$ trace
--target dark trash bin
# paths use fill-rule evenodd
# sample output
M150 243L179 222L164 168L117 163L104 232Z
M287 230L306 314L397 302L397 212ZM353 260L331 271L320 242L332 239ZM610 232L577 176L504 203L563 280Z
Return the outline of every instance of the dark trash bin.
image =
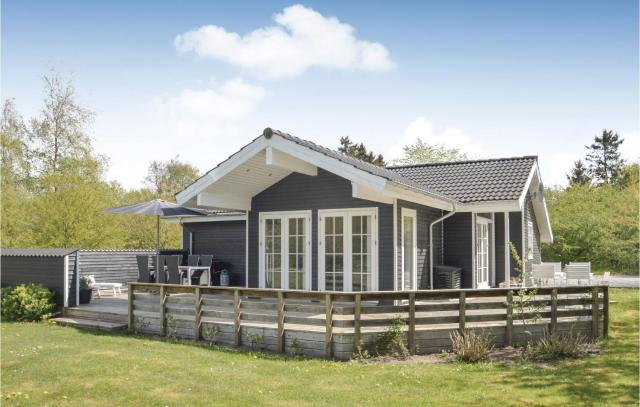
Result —
M439 265L434 267L436 287L440 289L461 289L461 274L462 268L453 266Z

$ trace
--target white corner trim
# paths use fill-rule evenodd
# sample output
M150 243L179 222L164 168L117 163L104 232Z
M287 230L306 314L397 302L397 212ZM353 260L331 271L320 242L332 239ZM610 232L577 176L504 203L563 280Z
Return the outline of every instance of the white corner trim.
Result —
M413 253L412 263L413 269L412 275L413 283L410 289L415 291L417 288L417 238L417 211L413 209L401 207L401 212L401 282L401 292L405 287L405 280L404 282L405 268L404 237L405 233L404 218L408 217L412 218L412 225L413 231L412 235L413 245L412 249Z
M65 255L63 263L64 271L63 276L64 274L64 282L63 287L64 291L63 298L63 304L64 308L69 306L69 255Z
M274 148L270 146L266 148L266 160L265 158L266 165L271 166L312 176L317 176L317 167L310 164L305 161L299 159Z
M247 211L245 217L246 215L245 230L245 287L249 289L249 211Z
M511 267L510 248L509 244L510 240L509 225L509 212L504 212L504 238L505 242L504 265L505 269L504 271L505 283L506 287L510 287L511 277Z
M532 166L523 190L518 200L519 206L521 211L524 207L524 204L525 200L530 188L534 175L538 175L538 181L539 179L537 160Z
M394 280L393 281L394 291L398 291L398 286L397 282L398 278L398 244L397 221L398 216L397 209L397 199L393 197L393 259L394 271L393 276Z

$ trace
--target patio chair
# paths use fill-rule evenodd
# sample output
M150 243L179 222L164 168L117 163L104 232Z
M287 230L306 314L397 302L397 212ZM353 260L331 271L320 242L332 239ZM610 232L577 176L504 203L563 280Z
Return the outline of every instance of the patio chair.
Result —
M155 272L156 282L161 284L165 284L167 281L167 277L165 267L166 261L166 257L168 256L162 255L159 256L159 267L155 267Z
M186 266L182 266L181 265L180 270L182 274L181 277L183 281L182 284L188 284L188 276L191 268L198 267L199 265L200 260L200 256L198 255L189 255L187 258L187 264Z
M121 294L122 283L107 283L105 282L97 283L94 275L90 275L86 276L89 281L90 288L95 290L99 299L101 297L100 290L101 289L113 290L112 291L114 297Z
M577 285L581 285L584 280L587 284L591 283L592 276L590 262L573 262L568 264L565 268L565 270L567 285L569 285L571 281L575 281Z
M174 255L170 255L165 258L167 267L168 277L168 284L181 284L181 278L179 268L180 260L180 256Z
M145 255L138 255L136 256L138 268L138 282L145 283L149 283L154 282L150 273L149 266L149 256Z
M607 285L609 284L610 272L604 272L602 276L599 276L597 280L599 284Z
M192 268L192 282L196 277L198 280L198 284L202 286L202 278L203 274L207 276L206 285L211 285L211 269L213 262L213 255L200 255L200 265L196 268Z
M532 278L535 283L540 284L551 285L555 285L556 279L555 268L553 264L532 264Z

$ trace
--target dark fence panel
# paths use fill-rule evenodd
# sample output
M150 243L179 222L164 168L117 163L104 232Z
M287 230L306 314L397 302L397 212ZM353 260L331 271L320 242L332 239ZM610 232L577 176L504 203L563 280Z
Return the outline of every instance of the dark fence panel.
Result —
M55 298L56 304L60 307L64 306L64 288L65 290L64 278L65 272L64 268L65 256L7 256L3 255L1 259L1 283L2 287L33 283L40 284L55 292Z

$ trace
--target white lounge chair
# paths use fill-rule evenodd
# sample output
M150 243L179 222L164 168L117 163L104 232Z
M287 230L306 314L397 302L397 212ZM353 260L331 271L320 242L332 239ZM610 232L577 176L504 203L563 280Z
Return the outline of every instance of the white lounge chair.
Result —
M591 266L590 262L570 262L565 268L565 270L567 285L569 285L571 281L575 281L577 285L581 285L585 281L590 285L593 275L591 272Z
M598 284L609 285L610 272L604 272L602 276L599 276L597 279Z
M532 278L536 284L541 285L556 285L556 281L557 277L555 271L555 265L548 263L541 263L539 264L532 264Z
M94 275L89 275L85 277L89 280L89 284L92 289L95 289L99 299L101 297L100 293L100 289L112 290L113 295L114 297L121 294L122 283L100 283L96 282Z

